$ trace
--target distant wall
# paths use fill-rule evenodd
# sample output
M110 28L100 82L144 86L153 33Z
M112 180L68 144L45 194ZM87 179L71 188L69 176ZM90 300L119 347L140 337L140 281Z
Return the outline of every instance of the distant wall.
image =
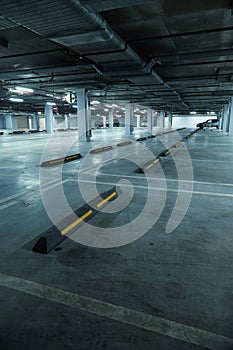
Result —
M175 128L185 127L190 128L195 128L197 123L203 122L207 120L207 119L216 118L218 117L215 115L204 115L198 116L200 115L190 116L179 116L173 115L172 123L172 127Z

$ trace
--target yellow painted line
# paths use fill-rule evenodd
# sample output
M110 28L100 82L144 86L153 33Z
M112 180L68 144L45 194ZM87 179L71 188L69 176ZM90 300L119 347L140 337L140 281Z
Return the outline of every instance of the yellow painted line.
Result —
M97 205L98 209L100 207L112 198L118 194L115 192L112 193L112 194L107 197L99 203Z
M79 156L75 155L72 155L74 156L69 156L64 159L68 159L66 160L76 158Z
M156 159L156 161L155 159L153 163L155 164L160 161L158 160L160 159Z
M126 141L124 142L118 143L117 146L124 146L128 145L132 143L132 141Z
M102 152L106 150L110 150L113 149L112 146L106 146L104 147L98 148L90 151L89 153L93 154L96 153Z
M75 221L71 224L61 231L61 235L65 235L67 233L80 223L84 220L89 216L91 215L93 211L91 210L90 210L87 212L81 217Z
M48 162L51 164L60 163L58 162L63 162L64 160L64 158L60 159Z
M149 168L153 167L153 163L152 163L146 167L146 170L151 169Z

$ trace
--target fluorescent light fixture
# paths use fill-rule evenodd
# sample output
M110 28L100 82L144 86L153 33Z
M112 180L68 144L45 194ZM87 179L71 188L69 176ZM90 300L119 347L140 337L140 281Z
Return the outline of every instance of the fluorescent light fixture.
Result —
M18 91L23 92L32 93L35 91L33 89L19 86L17 86L14 88Z
M106 108L103 110L107 112L110 110Z
M20 98L9 98L10 101L15 102L23 102L24 100Z
M216 113L213 111L211 111L210 114L213 115Z
M74 108L78 108L77 104L73 104L72 107Z
M194 115L198 113L196 111L192 111L191 110L190 114Z
M47 105L55 105L55 103L53 102L46 102Z
M102 103L96 100L93 101L91 101L90 104L95 105L93 104L98 104Z

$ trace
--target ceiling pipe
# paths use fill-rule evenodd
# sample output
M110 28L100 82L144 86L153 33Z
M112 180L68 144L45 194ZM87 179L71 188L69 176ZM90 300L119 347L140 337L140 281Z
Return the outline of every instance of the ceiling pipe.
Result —
M109 41L117 47L124 51L126 55L139 65L140 71L143 73L149 74L153 76L160 85L165 83L162 77L152 69L158 59L152 59L147 65L143 60L129 45L126 45L125 41L116 34L107 23L99 14L95 12L87 5L82 5L79 1L75 0L68 0L79 12L86 20L101 28L101 30L104 30L107 37L107 41ZM93 68L102 76L123 76L129 74L138 75L139 71L124 71L109 71L107 72L102 70L95 64L93 64ZM178 93L170 86L166 82L166 87L174 92L178 99L182 104L186 108L190 108L182 100ZM83 54L88 56L88 51ZM50 39L55 41L56 41L55 37Z
M231 31L233 30L233 27L231 26L229 27L223 27L219 28L205 29L189 32L177 33L173 33L165 35L157 36L145 37L131 40L128 42L137 42L149 40L159 40L172 38L196 35L205 35L209 33L214 33L218 32Z
M154 58L162 63L160 64L166 63L177 62L188 59L187 60L191 59L192 60L196 58L212 57L227 56L232 56L233 54L233 49L220 49L216 50L212 50L196 52L183 53L177 54L165 55Z
M139 72L150 75L160 84L164 85L168 89L174 92L182 106L188 108L179 95L169 84L165 83L162 77L153 69L156 59L147 64L121 37L116 34L100 14L94 12L92 8L85 3L85 6L81 1L75 0L69 0L63 1L64 6L68 6L63 10L71 11L74 15L75 20L70 30L68 32L62 21L62 17L57 15L59 20L56 27L57 33L53 32L53 28L50 22L50 18L56 18L56 8L47 6L47 13L46 17L41 16L41 18L34 22L34 8L26 6L23 0L17 1L17 8L13 7L9 9L6 5L2 6L1 10L4 16L5 13L15 21L20 22L24 27L57 44L58 43L64 47L78 53L80 58L85 58L90 53L95 51L96 46L98 46L98 51L106 51L106 43L109 49L118 49L123 50L129 62L129 67L133 64L137 67L139 71L134 73L139 74ZM105 72L96 66L99 71L98 73L102 75L111 76L112 72ZM124 70L115 74L123 77L126 72ZM35 6L39 12L41 4L36 1ZM27 16L22 17L21 14L27 10ZM84 30L82 33L79 29Z

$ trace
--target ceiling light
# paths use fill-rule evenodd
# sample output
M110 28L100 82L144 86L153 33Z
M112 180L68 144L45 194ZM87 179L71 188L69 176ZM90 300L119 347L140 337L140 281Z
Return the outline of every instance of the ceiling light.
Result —
M94 105L95 104L100 104L101 102L94 100L95 101L91 101L90 104Z
M13 102L23 102L24 100L20 98L10 98L9 100Z
M17 86L14 88L18 91L23 92L32 93L35 91L33 89L19 86Z
M192 111L191 110L190 114L194 115L198 113L196 111Z
M105 108L104 111L108 112L109 110Z
M46 102L47 105L55 105L55 103L53 102Z

